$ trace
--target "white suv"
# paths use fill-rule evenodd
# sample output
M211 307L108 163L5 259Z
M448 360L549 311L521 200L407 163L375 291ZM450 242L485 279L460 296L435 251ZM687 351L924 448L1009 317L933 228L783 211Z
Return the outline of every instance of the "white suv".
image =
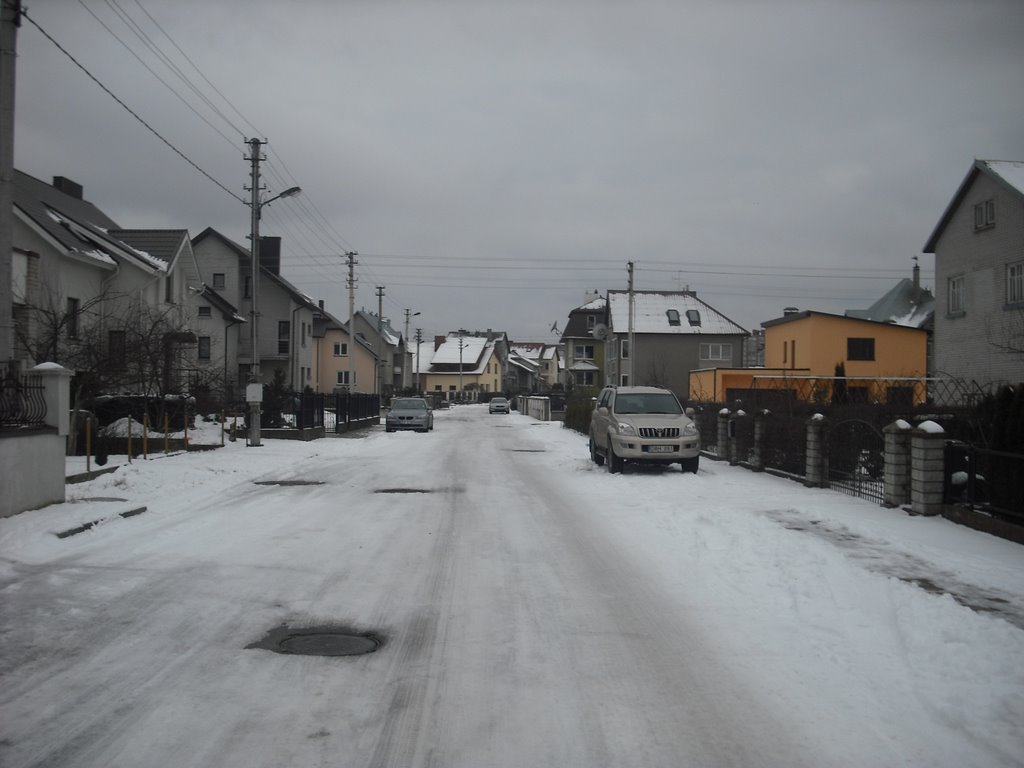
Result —
M622 472L625 461L652 464L680 464L684 472L697 472L701 447L698 429L686 413L671 390L653 387L606 387L601 392L592 414L589 435L590 458L598 465L606 464L610 473Z

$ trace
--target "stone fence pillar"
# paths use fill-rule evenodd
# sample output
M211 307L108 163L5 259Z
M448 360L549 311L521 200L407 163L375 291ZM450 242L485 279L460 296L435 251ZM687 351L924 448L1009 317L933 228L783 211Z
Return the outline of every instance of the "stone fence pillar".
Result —
M755 414L753 425L754 423L753 447L751 459L751 469L757 472L764 471L766 458L764 444L768 426L767 422L770 414L766 409Z
M910 475L910 459L911 425L903 420L898 420L884 428L884 506L897 507L910 501L911 490Z
M825 447L826 420L823 414L817 413L809 418L806 423L805 485L809 487L827 487L828 483L827 470L827 455Z
M925 421L911 432L911 510L913 514L926 515L937 515L941 513L944 501L945 483L945 473L944 458L946 436L942 427L932 421Z
M730 412L727 408L723 408L718 412L717 431L717 440L716 453L719 458L728 459L731 455L731 448L729 434Z
M56 428L58 436L65 437L70 433L70 380L74 374L69 370L55 363L42 363L32 368L31 372L40 376L45 390L46 416L45 420L47 425Z

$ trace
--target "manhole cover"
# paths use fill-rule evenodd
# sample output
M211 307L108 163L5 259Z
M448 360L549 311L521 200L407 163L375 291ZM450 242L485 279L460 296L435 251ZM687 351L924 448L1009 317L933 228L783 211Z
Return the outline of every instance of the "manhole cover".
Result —
M268 650L285 655L300 655L329 657L363 655L377 651L383 643L382 639L372 633L362 633L342 628L301 628L279 627L270 632L261 640L246 647Z
M264 486L276 485L279 486L310 486L323 485L324 481L304 480L271 480L267 481L255 481L254 484Z
M428 494L434 492L429 489L407 488L386 488L384 489L379 489L374 491L374 493L381 494Z

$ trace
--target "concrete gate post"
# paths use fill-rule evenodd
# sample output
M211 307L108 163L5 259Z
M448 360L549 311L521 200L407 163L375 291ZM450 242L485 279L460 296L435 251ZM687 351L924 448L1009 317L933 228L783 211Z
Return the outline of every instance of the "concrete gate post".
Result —
M828 483L827 472L827 457L825 446L826 419L823 414L817 413L809 418L806 423L805 485L809 487L827 487Z
M933 421L925 421L911 432L911 512L920 515L937 515L941 513L944 501L945 485L945 450L946 436L943 428Z
M716 453L719 458L728 459L731 454L731 450L729 436L729 426L731 413L728 408L723 408L718 412L717 429L717 440Z
M753 448L751 460L751 469L758 472L763 471L765 467L765 453L764 446L765 436L767 432L767 421L770 414L768 410L763 410L754 415L754 423Z
M910 449L911 425L903 420L898 420L884 428L884 496L883 505L887 507L897 507L910 501Z

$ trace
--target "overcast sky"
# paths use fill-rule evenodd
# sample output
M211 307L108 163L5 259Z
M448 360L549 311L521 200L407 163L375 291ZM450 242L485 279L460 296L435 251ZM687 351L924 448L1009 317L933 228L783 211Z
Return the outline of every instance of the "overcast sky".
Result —
M18 169L47 181L59 174L83 184L86 197L125 228L215 228L243 245L249 229L247 198L246 138L269 139L263 170L269 196L297 183L305 194L264 208L262 232L283 237L283 275L344 320L348 313L343 252L359 251L357 306L376 310L375 285L385 285L384 313L401 331L407 307L427 336L458 328L506 330L514 340L553 341L586 289L624 289L627 261L635 261L637 289L688 289L749 330L781 314L784 306L833 312L866 307L912 270L913 262L974 159L1024 160L1024 2L1002 2L646 2L471 2L148 0L35 0L26 4L29 16L151 127L217 182L211 182L131 116L26 19L18 32L15 156ZM138 31L189 79L188 86L142 42ZM921 257L925 284L932 288L933 259Z

